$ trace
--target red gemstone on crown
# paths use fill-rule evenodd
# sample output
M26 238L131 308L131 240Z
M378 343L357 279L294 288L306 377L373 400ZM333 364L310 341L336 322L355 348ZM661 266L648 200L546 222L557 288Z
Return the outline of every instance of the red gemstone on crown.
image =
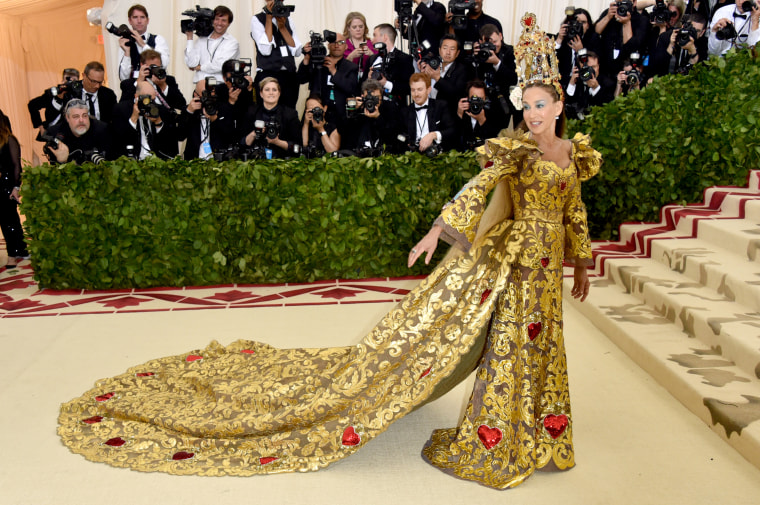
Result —
M258 459L261 465L265 465L277 460L279 458L275 457L263 457Z
M421 379L425 377L431 373L432 369L432 367L428 367L420 376L419 379Z
M201 360L203 359L203 357L199 355L188 355L186 359L187 362L191 362Z
M491 449L499 443L502 439L503 435L500 429L494 427L490 427L486 425L479 425L477 432L478 436L481 442L487 450Z
M90 425L99 423L103 420L103 416L95 416L85 419L81 421L83 422Z
M109 439L104 444L112 447L119 447L123 446L126 442L125 440L120 437L117 437Z
M115 394L116 393L110 392L105 394L101 395L95 397L95 400L99 402L103 402L111 399Z
M563 414L559 415L549 414L544 419L544 426L547 432L551 435L553 439L557 439L565 430L569 423L567 416Z
M141 373L135 373L136 377L148 377L153 376L156 374L152 372L143 372Z
M528 326L528 334L531 341L535 339L538 336L542 329L542 323L540 322L536 322L534 323L530 323Z
M482 305L488 298L492 291L490 290L492 289L486 289L483 293L480 300L480 305Z
M181 451L176 453L172 456L172 460L177 461L189 459L193 458L195 454L191 452L190 452Z
M251 349L245 349L240 351L242 352L240 353L251 354L255 354L255 351Z
M361 440L360 436L355 430L353 426L349 426L344 430L342 438L342 444L348 446L354 446L359 444Z

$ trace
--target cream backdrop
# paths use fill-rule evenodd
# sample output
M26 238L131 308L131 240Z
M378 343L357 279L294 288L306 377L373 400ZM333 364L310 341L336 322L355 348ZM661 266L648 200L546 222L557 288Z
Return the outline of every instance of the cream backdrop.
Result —
M0 83L0 109L10 116L16 134L21 141L23 158L32 160L32 147L39 153L39 144L33 141L34 134L26 107L27 101L59 81L63 67L74 66L81 70L89 60L105 60L109 85L119 94L117 69L120 55L117 39L102 28L89 26L86 19L86 9L100 6L97 0L1 0L0 5ZM370 29L380 23L393 21L393 0L294 0L286 3L296 5L293 18L298 36L306 43L310 30L320 31L324 29L342 31L347 12L360 11L366 16ZM536 13L541 28L555 33L564 15L564 9L569 4L585 8L595 17L609 4L607 0L484 0L484 12L499 19L503 26L505 39L512 44L519 36L521 15L527 11ZM175 75L185 96L189 95L192 85L192 72L184 65L183 56L186 39L180 28L181 12L199 5L211 8L219 4L208 0L142 0L150 15L149 32L162 34L169 42L171 53L170 74ZM250 36L250 21L252 14L260 12L265 0L229 0L224 3L234 12L234 20L229 30L240 42L241 56L255 60L254 45ZM132 0L106 0L102 6L102 25L109 21L117 25L127 22L127 9L136 2ZM102 46L97 36L102 33Z

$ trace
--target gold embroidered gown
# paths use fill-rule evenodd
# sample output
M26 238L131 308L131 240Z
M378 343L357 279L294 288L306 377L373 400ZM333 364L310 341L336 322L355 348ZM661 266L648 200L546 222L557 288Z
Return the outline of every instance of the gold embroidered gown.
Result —
M573 466L572 427L562 329L562 260L589 261L591 253L579 183L597 173L602 159L583 135L573 138L572 164L567 168L539 160L540 150L526 137L492 139L479 152L483 168L443 210L439 220L447 236L468 246L474 240L488 194L499 181L508 182L515 215L491 228L467 253L438 267L393 309L355 346L320 349L278 349L254 341L238 341L225 347L213 341L206 349L150 361L119 376L98 381L92 390L61 406L58 432L67 447L91 460L136 470L201 475L247 475L317 470L352 454L402 416L453 387L478 365L476 384L459 427L435 431L422 453L430 463L457 476L497 488L514 487L539 468L566 469Z

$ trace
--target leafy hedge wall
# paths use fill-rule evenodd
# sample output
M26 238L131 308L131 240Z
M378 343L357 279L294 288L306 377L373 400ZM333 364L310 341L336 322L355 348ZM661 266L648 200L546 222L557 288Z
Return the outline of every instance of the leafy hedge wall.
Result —
M222 163L176 160L166 162L155 159L138 162L124 158L99 165L45 165L26 169L22 210L25 214L36 280L42 286L56 289L77 288L103 289L112 288L310 281L317 279L386 277L424 273L424 263L407 270L406 261L409 248L426 232L443 204L478 169L473 155L451 152L432 159L416 154L365 159L354 158Z
M624 222L658 220L660 207L670 203L692 203L702 201L704 188L715 185L745 185L749 169L760 167L760 59L753 48L737 53L732 51L724 58L713 58L694 67L688 76L673 75L659 78L639 92L632 93L594 110L583 123L570 122L570 135L579 130L591 134L593 146L602 153L605 161L600 174L584 185L584 201L587 205L592 238L616 239L619 225Z

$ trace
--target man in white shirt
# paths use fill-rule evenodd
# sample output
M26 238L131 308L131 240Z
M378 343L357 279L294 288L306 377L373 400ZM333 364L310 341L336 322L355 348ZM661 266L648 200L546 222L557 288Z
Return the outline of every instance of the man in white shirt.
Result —
M161 54L161 64L164 68L168 68L170 61L170 50L167 41L160 35L147 33L147 29L149 21L147 10L143 5L135 4L128 9L128 21L132 30L132 39L120 38L119 42L122 52L119 68L119 79L123 80L137 77L133 72L138 71L140 67L139 56L146 49L152 49Z
M757 3L740 0L736 0L735 5L727 5L718 9L713 16L709 31L708 48L709 55L723 55L733 47L741 48L754 46L760 39L760 8ZM733 28L732 33L726 33L725 29L730 24Z
M222 66L225 61L239 58L239 42L226 31L233 20L233 12L225 6L218 6L214 9L213 32L207 37L199 37L197 41L193 41L193 31L186 31L187 43L185 51L185 62L190 69L195 71L193 81L195 83L209 76L215 77L219 82L225 81L222 72Z

